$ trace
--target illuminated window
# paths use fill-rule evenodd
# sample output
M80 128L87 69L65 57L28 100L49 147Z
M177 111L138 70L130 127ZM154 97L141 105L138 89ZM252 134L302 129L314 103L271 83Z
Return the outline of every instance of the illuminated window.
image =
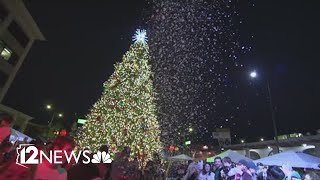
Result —
M9 60L12 54L12 51L5 47L5 49L4 47L2 51L1 52L1 57L6 60Z
M13 65L15 65L18 61L19 57L2 41L0 39L0 59L3 60L4 60Z

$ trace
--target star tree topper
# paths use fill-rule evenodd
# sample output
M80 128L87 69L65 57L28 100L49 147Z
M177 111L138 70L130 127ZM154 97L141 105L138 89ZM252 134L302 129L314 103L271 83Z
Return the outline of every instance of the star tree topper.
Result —
M148 39L147 35L146 30L142 29L137 29L135 35L134 33L133 39L134 43L143 43L143 44L147 43Z

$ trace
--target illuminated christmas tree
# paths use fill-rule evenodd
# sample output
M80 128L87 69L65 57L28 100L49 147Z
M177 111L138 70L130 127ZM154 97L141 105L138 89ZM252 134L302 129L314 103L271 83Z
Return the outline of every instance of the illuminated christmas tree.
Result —
M82 148L88 148L93 151L97 151L101 145L108 144L112 156L127 146L131 148L131 156L136 157L141 161L145 162L153 157L154 153L159 152L161 146L159 126L157 120L155 98L154 99L153 76L149 62L149 48L147 42L146 30L138 30L133 38L134 42L127 53L123 57L122 62L115 64L115 71L111 76L108 81L104 83L104 89L101 98L95 103L87 117L88 122L80 129L75 138L78 144Z

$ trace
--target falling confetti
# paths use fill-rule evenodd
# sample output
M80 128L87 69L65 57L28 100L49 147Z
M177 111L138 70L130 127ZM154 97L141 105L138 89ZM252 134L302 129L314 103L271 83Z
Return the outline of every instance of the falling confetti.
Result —
M231 98L227 95L226 90L234 87L230 79L229 72L242 66L239 60L239 56L244 53L250 48L239 43L239 26L240 22L237 10L237 1L227 0L217 0L213 1L197 0L163 0L159 1L153 0L151 17L148 21L150 51L152 67L155 74L155 86L157 90L157 94L159 109L159 119L162 129L162 140L166 143L181 143L188 135L188 128L191 127L195 129L195 133L200 134L199 138L203 138L203 136L210 135L215 127L220 127L227 118L231 120L227 122L232 126L233 114L229 114L221 113L221 110L227 106L232 106Z

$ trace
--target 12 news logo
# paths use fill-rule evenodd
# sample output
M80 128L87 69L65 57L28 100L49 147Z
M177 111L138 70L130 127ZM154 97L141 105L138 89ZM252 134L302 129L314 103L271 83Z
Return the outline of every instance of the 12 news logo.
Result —
M72 158L73 158L75 163L78 163L81 156L82 154L83 158L82 162L83 164L96 163L111 163L113 159L110 159L110 155L104 151L99 151L95 154L94 154L92 159L89 157L91 153L89 150L79 151L77 155L74 151L68 152L60 150L49 151L49 153L48 154L42 151L43 150L39 150L33 145L35 144L20 144L16 149L18 155L15 163L23 167L28 168L26 165L38 164L42 164L44 159L45 160L52 164L63 164L64 157L68 164L69 163L71 162Z

